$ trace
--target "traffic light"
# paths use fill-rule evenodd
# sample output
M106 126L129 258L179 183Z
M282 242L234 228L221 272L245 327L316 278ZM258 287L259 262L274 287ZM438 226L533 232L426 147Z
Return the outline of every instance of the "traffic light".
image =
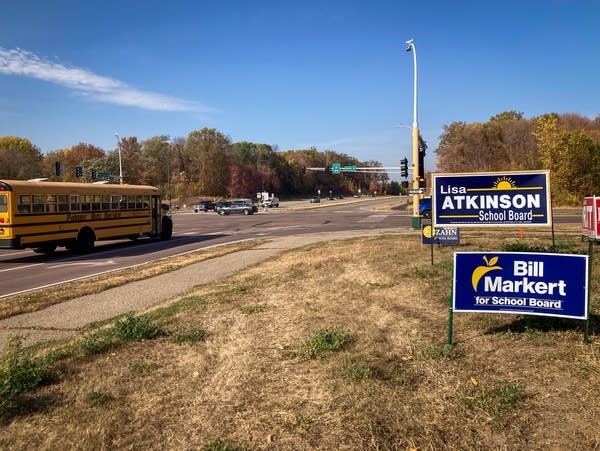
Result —
M401 176L404 177L408 177L408 161L406 157L405 156L402 160L401 158Z
M82 177L83 175L83 170L82 166L77 166L75 169L75 173L76 177Z
M62 174L62 170L63 170L61 162L57 161L55 163L55 172L56 176L61 176Z
M91 178L95 180L97 177L97 170L93 169L91 171Z
M304 165L302 168L302 174L306 174L306 168Z

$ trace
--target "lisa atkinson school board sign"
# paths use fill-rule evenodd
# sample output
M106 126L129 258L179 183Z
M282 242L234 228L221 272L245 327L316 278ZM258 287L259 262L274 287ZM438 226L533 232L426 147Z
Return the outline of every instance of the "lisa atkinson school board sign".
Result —
M588 277L588 256L567 254L493 252L457 252L454 256L453 299L453 309L457 312L496 312L561 317L579 319L587 319L588 313L587 303Z
M533 226L550 226L552 221L549 179L549 171L534 171L530 172L480 173L446 174L432 174L434 199L433 204L433 226L512 226L516 225Z

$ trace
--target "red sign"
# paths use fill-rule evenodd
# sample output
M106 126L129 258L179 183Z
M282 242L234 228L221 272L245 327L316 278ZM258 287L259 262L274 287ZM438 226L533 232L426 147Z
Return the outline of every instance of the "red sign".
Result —
M591 238L596 238L597 234L596 214L595 201L600 200L593 197L586 197L583 202L582 221L582 235Z

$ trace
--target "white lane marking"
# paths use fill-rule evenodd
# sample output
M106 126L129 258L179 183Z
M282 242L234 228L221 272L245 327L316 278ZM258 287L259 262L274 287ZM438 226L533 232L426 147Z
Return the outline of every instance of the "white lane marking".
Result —
M375 215L371 215L363 219L358 221L360 223L369 223L380 222L382 221L390 215L387 214L379 214Z
M63 267L73 266L77 266L81 265L95 267L102 266L114 265L118 263L113 260L107 260L109 261L99 262L76 262L66 263L50 266L46 269L51 269Z
M0 272L5 272L14 270L21 269L43 265L43 263L40 263L36 264L28 265L24 266L20 266L6 269L0 270Z

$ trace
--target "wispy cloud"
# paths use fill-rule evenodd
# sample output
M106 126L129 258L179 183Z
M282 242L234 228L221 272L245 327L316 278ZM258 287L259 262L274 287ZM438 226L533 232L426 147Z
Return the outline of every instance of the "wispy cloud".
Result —
M0 74L23 76L42 80L66 87L77 93L102 102L135 107L148 110L190 112L199 112L204 113L214 111L214 109L194 102L134 88L121 81L98 75L84 69L66 66L57 62L46 60L29 51L18 48L14 49L7 49L0 47Z

